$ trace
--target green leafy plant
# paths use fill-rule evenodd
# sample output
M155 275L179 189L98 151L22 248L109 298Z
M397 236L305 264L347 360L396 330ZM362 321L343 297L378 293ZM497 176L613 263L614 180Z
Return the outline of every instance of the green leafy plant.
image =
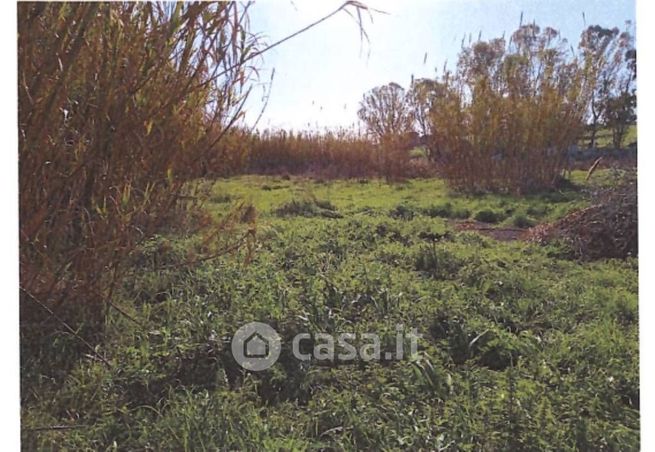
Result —
M488 209L484 209L475 213L474 218L475 220L487 223L498 223L504 219L504 213L494 210Z

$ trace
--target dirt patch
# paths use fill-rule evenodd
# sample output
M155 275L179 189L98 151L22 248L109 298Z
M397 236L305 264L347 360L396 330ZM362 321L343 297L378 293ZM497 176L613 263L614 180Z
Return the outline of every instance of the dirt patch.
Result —
M492 226L488 223L478 221L468 220L466 221L451 221L452 226L458 231L470 231L479 233L490 237L499 241L509 241L526 239L528 234L528 229L517 228L513 227L498 227Z

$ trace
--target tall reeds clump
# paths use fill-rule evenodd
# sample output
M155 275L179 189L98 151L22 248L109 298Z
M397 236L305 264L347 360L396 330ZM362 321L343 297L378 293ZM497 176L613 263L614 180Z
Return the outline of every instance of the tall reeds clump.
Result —
M246 128L240 126L230 128L226 133L221 129L212 130L209 135L215 139L220 138L213 150L206 158L203 162L202 176L210 179L217 177L227 177L243 173L246 169L248 165L250 154L250 145L252 138L251 132Z
M583 128L583 121L590 82L590 62L580 60L570 52L556 30L549 28L541 29L535 25L524 25L516 31L508 42L504 39L495 39L488 42L478 41L460 53L456 71L444 74L442 81L446 89L444 94L434 101L430 115L431 126L439 153L438 158L442 173L452 187L466 191L528 192L555 187L567 164L567 149L578 140Z
M313 174L328 178L373 176L379 173L380 169L377 159L377 146L366 137L348 129L297 132L280 130L266 130L254 133L251 137L247 160L247 171L257 173L268 173Z
M173 217L186 182L206 172L208 159L239 118L253 71L252 60L258 49L257 38L248 32L247 6L234 2L206 3L119 3L22 3L18 5L18 49L21 314L24 320L49 310L59 315L84 312L85 321L100 313L121 275L122 262L140 241Z

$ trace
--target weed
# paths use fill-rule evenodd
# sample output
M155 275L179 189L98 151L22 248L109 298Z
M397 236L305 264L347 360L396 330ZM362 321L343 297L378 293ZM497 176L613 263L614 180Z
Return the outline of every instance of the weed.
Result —
M209 198L209 201L217 204L228 203L232 201L233 197L229 194L217 194L219 195L214 195Z
M414 181L400 192L390 184L341 181L313 188L316 196L300 195L304 182L294 179L286 189L263 191L260 186L279 184L275 178L253 176L217 181L213 193L229 193L235 201L251 199L261 217L256 251L249 265L243 266L244 250L188 267L189 252L202 245L202 236L160 235L146 242L131 254L128 277L117 287L115 301L131 318L110 310L98 351L108 358L111 368L85 355L89 352L68 334L21 337L22 431L23 444L30 449L143 449L263 449L429 449L459 445L473 449L567 449L578 443L589 448L635 449L639 441L639 399L637 271L636 259L608 259L582 264L550 255L554 245L542 247L522 242L499 242L471 232L457 234L445 220L424 214L431 206L447 204L468 209L525 212L530 205L547 205L546 219L567 213L538 198L514 198L489 195L467 198L447 193L440 181ZM378 332L383 351L395 351L396 324L419 330L418 354L401 361L362 362L321 364L296 360L284 345L279 361L266 372L245 372L231 357L230 340L237 328L254 319L273 325L287 345L298 332ZM408 196L413 196L412 215L388 216ZM59 425L72 426L65 433L37 430ZM345 218L333 220L316 212L337 212ZM302 341L303 351L311 352L314 343ZM581 203L582 193L575 192L570 203ZM282 205L287 213L277 216Z
M389 212L389 216L393 218L405 220L409 220L413 219L416 214L416 210L411 206L404 204L399 204L393 209Z
M425 215L432 217L436 217L458 219L464 219L469 218L471 214L469 210L463 207L454 207L451 202L446 202L446 203L430 206L424 209Z
M484 209L475 213L474 219L481 222L490 223L498 223L502 221L505 217L505 213L489 209Z
M456 277L458 271L464 262L458 256L446 249L433 244L430 246L422 246L416 253L414 257L414 268L418 271L428 274L433 277L439 279L450 279Z
M336 210L334 206L328 201L312 200L293 200L275 209L274 214L281 217L290 216L302 216L306 217L321 216L329 218L340 218L341 216Z
M512 225L518 228L529 228L535 225L535 221L527 217L526 215L522 214L517 214L512 217Z

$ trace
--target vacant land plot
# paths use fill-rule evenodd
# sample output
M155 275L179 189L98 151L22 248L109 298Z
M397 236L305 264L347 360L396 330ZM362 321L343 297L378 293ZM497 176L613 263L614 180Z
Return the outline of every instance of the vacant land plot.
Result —
M111 357L111 368L89 356L79 359L81 346L73 336L62 334L41 338L40 354L24 356L23 438L25 446L74 449L233 449L314 450L423 448L445 450L638 449L639 434L637 259L576 262L560 246L539 246L520 240L497 240L460 225L471 224L515 230L556 219L587 203L584 186L522 199L492 195L472 197L451 195L440 180L415 180L394 186L375 180L326 182L303 179L249 176L218 181L212 187L207 206L219 217L241 202L251 202L257 210L256 245L213 260L188 265L190 250L203 245L201 237L161 236L146 244L134 257L134 275L122 282L121 305L128 316L113 311L107 321L102 351ZM230 354L230 339L237 328L253 319L273 325L285 341L300 332L375 332L383 336L382 351L392 348L397 324L418 328L418 353L401 361L300 362L283 346L279 361L268 371L248 373L238 366Z

